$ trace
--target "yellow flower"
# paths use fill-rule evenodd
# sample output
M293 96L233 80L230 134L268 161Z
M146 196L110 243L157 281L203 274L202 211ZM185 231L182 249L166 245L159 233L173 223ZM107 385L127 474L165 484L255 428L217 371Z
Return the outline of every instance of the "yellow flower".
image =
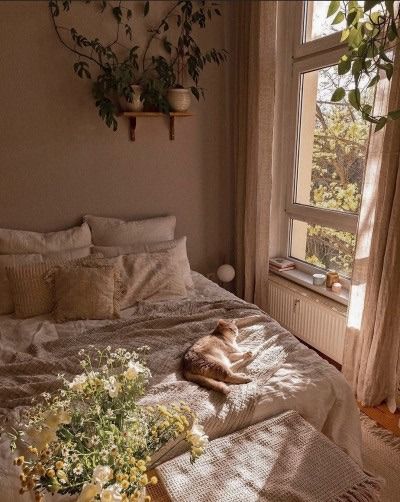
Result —
M143 475L140 480L140 484L143 486L147 485L149 481L148 480L147 474L143 474Z
M152 476L150 479L150 483L153 485L156 485L158 482L158 478L156 476Z
M129 487L129 483L125 478L121 483L121 485L123 489L127 489Z
M47 477L52 478L56 477L55 476L55 471L52 469L48 469L46 472Z
M144 502L151 502L151 497L150 495L146 495L144 498Z
M25 459L24 456L20 456L14 460L14 465L16 465L20 466L24 463Z
M30 446L29 445L28 449L32 454L37 455L38 455L38 449L36 447Z
M59 460L59 462L58 460L55 464L56 469L62 469L64 466L64 462Z

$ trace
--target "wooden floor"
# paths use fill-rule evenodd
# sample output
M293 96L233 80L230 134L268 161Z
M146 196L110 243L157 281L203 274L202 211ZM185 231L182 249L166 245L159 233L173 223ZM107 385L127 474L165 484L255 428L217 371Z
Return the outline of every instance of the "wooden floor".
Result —
M399 425L400 417L400 412L398 409L394 415L389 411L386 405L380 405L376 407L366 407L359 404L359 407L363 413L364 413L380 425L390 431L396 436L400 437L400 429Z

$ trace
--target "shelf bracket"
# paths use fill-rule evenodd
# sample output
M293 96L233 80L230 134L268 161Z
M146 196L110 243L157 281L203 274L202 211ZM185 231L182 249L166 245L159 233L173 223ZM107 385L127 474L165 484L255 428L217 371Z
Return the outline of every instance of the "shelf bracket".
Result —
M136 117L130 117L130 135L131 141L135 141L136 122Z
M170 128L170 139L171 141L175 139L175 117L171 115L169 117L170 125L169 130Z

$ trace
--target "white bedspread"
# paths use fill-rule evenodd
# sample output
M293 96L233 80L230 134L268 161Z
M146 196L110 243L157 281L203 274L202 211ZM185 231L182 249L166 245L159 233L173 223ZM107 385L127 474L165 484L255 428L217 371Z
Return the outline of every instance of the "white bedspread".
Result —
M306 420L332 440L361 464L360 443L360 427L357 408L351 391L341 374L332 366L298 341L275 322L257 324L252 322L252 336L259 331L264 340L270 336L275 349L286 351L286 356L276 372L262 386L262 392L258 393L257 400L251 411L250 422L255 423L284 411L292 409L297 410ZM55 324L47 316L21 321L3 316L0 320L0 363L5 365L34 356L38 346L65 338L82 334L83 339L88 329L107 325L110 321L83 321ZM0 492L5 502L16 500L17 472L11 465L9 452L6 445L3 441L0 447ZM195 289L191 296L197 300L235 300L234 296L220 288L199 274L193 273ZM128 319L137 312L136 308L123 311L123 317ZM163 385L163 379L158 374L156 385L160 389ZM205 399L212 396L209 391L204 391ZM165 385L172 375L165 374ZM29 496L25 495L23 500L29 500ZM151 353L148 360L151 367ZM183 340L182 347L186 347Z

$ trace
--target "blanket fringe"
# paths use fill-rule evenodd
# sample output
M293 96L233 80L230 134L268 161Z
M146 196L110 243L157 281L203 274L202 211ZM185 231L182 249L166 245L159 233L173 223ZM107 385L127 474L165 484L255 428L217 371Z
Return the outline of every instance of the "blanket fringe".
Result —
M389 446L393 448L400 453L400 437L395 436L393 433L379 425L373 420L363 413L361 412L360 416L360 420L362 424L369 432L377 437Z
M349 490L345 493L335 498L333 502L379 502L381 499L380 495L383 484L383 480L375 478L369 478L354 486Z

